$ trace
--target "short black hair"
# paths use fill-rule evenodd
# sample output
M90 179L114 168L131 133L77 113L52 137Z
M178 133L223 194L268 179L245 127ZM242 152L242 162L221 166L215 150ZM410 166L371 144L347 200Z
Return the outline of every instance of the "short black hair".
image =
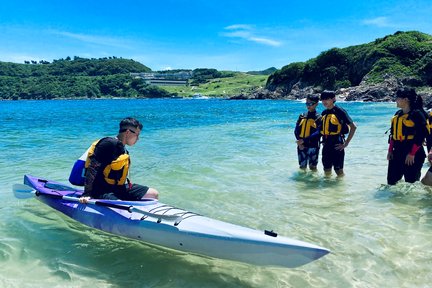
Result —
M121 121L119 125L119 131L120 133L123 132L129 128L133 128L137 129L138 127L141 131L143 127L143 125L138 120L132 117L127 117L122 120Z
M321 93L320 98L322 100L335 98L335 96L336 96L334 91L329 90L325 90Z
M319 101L319 96L314 94L310 94L307 96L307 100L310 100L311 102L318 103Z

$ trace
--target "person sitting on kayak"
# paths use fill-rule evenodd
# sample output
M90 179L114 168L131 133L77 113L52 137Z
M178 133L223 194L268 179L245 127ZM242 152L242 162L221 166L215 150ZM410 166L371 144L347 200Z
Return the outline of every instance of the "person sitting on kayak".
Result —
M119 132L117 137L106 137L96 141L89 148L85 166L85 175L84 192L79 202L85 203L91 198L115 200L119 199L122 200L137 201L146 198L158 199L158 192L156 189L137 184L132 184L127 177L129 172L130 160L129 154L124 145L134 146L138 140L143 125L136 118L126 117L120 123Z

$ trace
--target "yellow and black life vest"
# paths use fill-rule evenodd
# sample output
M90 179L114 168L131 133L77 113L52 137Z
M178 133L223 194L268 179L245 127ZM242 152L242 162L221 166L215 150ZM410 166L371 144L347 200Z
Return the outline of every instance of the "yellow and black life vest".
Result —
M410 113L403 114L403 112L398 112L392 117L391 124L391 136L393 140L397 141L401 141L410 140L414 139L415 131L415 125L414 121L409 118L410 114Z
M335 114L330 113L322 116L322 121L321 134L325 136L330 136L335 135L346 134L349 132L349 128L347 124L343 123L342 125L339 120Z
M124 185L126 182L129 170L130 164L130 159L129 154L126 153L122 154L116 159L114 160L104 168L103 173L104 179L108 184L113 185ZM94 151L96 146L100 140L96 140L98 141L93 142L88 151L87 160L86 158L85 168L88 168L90 164L90 157L94 155Z
M317 128L317 124L316 121L318 118L319 117L313 118L306 118L308 117L303 114L300 116L299 129L299 136L300 138L304 138L308 137L315 132Z
M426 125L428 134L429 136L432 132L432 112L431 110L428 114L428 117L426 119Z

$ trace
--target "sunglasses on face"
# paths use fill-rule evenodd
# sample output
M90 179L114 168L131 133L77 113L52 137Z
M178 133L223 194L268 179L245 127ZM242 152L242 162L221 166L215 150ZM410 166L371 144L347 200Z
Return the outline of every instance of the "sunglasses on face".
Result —
M308 106L309 107L314 105L318 103L310 102L306 102L306 106Z
M137 132L132 130L128 128L124 128L126 129L122 129L118 132L122 133L128 131L129 131L134 134L138 133Z

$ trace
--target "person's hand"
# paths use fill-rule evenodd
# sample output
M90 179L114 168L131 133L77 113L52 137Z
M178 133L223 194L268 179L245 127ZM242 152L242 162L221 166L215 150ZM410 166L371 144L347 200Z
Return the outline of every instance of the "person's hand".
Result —
M388 152L387 156L387 160L389 160L389 161L393 159L393 153L392 152Z
M405 163L406 165L410 166L414 164L414 155L407 154L409 155L406 156Z
M299 146L304 144L304 140L302 139L300 139L296 141L297 145L299 145Z
M431 163L432 165L432 153L429 153L427 156L427 158L430 164Z
M302 139L297 140L296 142L298 146L299 150L303 150L305 148L304 145L304 140Z
M348 146L346 142L344 143L336 144L335 147L336 150L341 151L343 150Z
M91 197L80 197L79 200L79 202L83 204L87 204Z

